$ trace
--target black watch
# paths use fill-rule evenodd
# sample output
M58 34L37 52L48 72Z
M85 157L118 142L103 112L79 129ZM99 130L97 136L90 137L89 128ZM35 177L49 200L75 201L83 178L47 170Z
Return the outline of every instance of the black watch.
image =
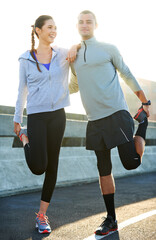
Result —
M148 102L144 103L141 104L143 105L151 105L151 101L149 99Z

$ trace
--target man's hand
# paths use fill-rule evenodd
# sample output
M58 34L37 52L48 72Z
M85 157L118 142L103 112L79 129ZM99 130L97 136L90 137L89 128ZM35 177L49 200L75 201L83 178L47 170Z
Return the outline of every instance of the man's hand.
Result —
M148 101L143 91L144 90L138 90L140 91L136 91L135 93L138 98L139 98L142 103L144 103L148 102ZM143 109L146 113L148 118L150 116L149 109L150 105L142 105L143 107Z
M21 129L21 127L20 123L18 123L14 122L14 130L15 134L19 137L19 133Z

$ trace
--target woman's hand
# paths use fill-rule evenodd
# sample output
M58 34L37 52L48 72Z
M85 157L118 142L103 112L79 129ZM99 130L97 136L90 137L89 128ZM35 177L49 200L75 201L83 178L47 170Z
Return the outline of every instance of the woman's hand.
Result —
M150 115L149 109L149 105L143 105L143 108L147 115L148 118Z
M68 52L66 60L68 60L69 64L70 63L74 62L77 56L77 53L80 48L81 48L81 44L77 44L79 45L73 45Z
M19 137L19 133L21 129L21 124L19 123L14 122L14 130L15 134Z

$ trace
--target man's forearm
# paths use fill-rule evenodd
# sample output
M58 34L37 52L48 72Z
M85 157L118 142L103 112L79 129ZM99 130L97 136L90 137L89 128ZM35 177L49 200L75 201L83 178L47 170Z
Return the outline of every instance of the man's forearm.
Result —
M70 94L71 94L75 93L79 91L78 85L76 83L72 82L70 82L69 85L68 84Z
M148 101L143 91L144 90L138 90L140 91L136 91L135 93L138 98L139 98L142 103L146 103Z
M79 91L79 88L76 74L73 64L70 64L71 70L71 75L69 85L69 90L70 94L75 93Z
M138 98L139 98L142 103L147 103L148 101L143 91L141 89L140 91L136 91L135 93ZM150 111L149 113L150 106L148 105L143 105L143 108L147 115L148 118L150 115Z

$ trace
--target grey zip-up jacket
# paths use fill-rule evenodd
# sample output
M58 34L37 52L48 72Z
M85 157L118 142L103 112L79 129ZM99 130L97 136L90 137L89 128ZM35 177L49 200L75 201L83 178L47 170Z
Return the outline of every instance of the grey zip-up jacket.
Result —
M132 74L129 69L124 62L117 48L113 45L105 43L99 42L94 37L82 42L82 46L78 53L77 58L72 67L72 73L71 80L69 86L70 93L74 93L80 90L80 93L83 105L86 111L88 119L91 121L103 118L111 115L116 112L120 110L128 110L128 107L124 97L124 95L119 82L117 70L122 78L126 83L134 92L142 89L135 78Z
M31 114L36 113L53 111L69 106L70 102L69 101L68 76L69 70L69 64L66 59L67 55L67 50L60 48L54 48L53 52L49 72L40 62L39 65L41 72L38 71L36 64L29 51L27 51L19 57L20 66L19 71L19 83L18 96L16 104L14 119L15 122L22 123L23 110L27 99L27 114Z

